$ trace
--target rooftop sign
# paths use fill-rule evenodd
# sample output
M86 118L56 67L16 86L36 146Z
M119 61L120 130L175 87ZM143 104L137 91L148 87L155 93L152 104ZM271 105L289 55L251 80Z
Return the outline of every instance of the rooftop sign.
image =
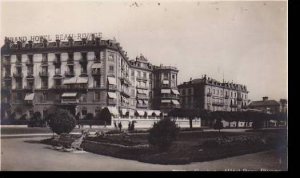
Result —
M29 36L11 37L5 37L5 39L7 39L13 42L21 41L22 42L32 41L35 42L41 42L45 39L48 41L54 41L56 40L67 41L69 37L72 37L74 41L78 40L82 40L80 39L85 38L89 40L90 40L95 37L99 37L100 38L102 37L102 33L98 32L99 33L85 33L67 34L57 34L53 36L54 35L37 35Z

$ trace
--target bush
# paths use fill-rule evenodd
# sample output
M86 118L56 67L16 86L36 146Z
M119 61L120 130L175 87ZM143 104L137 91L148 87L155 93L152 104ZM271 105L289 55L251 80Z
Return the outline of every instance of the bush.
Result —
M84 120L93 120L94 118L93 114L91 113L87 113L87 114L84 118Z
M223 130L223 124L221 120L222 119L217 119L215 124L214 125L214 129L219 130L219 133L222 128Z
M45 127L46 125L45 121L42 119L41 114L40 112L35 112L31 118L30 119L28 125L28 127Z
M110 125L111 123L111 116L112 118L110 111L109 112L108 108L106 108L102 109L99 113L96 114L95 118L96 120L100 120L104 122L105 124Z
M67 110L59 109L57 111L48 115L46 120L48 120L51 130L57 134L68 133L72 131L76 125L76 120Z
M160 120L158 123L154 123L153 127L149 130L148 140L151 145L158 148L160 150L165 151L163 150L168 150L174 140L176 140L176 138L179 132L179 128L177 126L174 121L172 121L168 118Z

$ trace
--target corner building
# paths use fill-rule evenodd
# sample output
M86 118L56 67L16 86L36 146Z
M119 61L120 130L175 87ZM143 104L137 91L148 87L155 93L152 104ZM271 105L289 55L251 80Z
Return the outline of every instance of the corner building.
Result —
M82 118L89 113L95 114L105 107L109 109L113 116L118 117L132 117L138 115L161 116L162 112L166 112L175 107L180 107L179 102L179 93L176 87L178 70L174 67L154 66L142 55L133 60L129 60L126 53L122 48L119 43L111 40L104 40L98 37L89 40L83 39L75 42L71 37L66 41L57 40L49 43L46 39L39 43L34 43L31 41L14 43L7 39L1 50L1 118L8 117L12 112L19 116L26 114L30 118L34 112L40 111L43 117L46 115L50 107L55 105L68 110L74 115L78 115ZM172 96L168 102L161 94L165 94L165 89L170 89L166 92Z

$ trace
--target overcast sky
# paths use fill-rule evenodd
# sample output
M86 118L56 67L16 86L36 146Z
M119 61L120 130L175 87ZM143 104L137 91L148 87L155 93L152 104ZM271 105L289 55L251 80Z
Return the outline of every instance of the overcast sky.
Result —
M178 1L131 1L123 2L117 0L111 1L95 1L57 2L52 0L44 2L26 2L18 1L1 3L1 47L5 36L23 36L86 32L102 32L104 38L115 38L128 53L129 58L134 58L141 53L152 63L157 65L161 64L176 66L179 70L178 83L199 77L205 74L220 81L224 80L245 84L250 92L248 97L252 100L260 100L263 95L274 99L287 98L287 9L285 1L273 2L234 2L190 1L186 2Z

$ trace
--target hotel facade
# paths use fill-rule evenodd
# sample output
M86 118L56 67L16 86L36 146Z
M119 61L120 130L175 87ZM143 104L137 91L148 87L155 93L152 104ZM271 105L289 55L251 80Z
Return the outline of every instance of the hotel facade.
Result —
M192 109L196 109L212 111L241 111L244 109L246 109L249 103L248 95L249 91L245 85L238 84L225 82L219 82L216 80L211 78L204 75L202 78L191 80L182 84L178 85L178 88L180 92L180 102L182 108Z
M122 48L119 43L114 40L104 40L100 37L92 37L91 39L83 38L77 41L70 37L65 41L58 40L54 41L48 41L45 39L40 42L35 43L31 41L25 42L16 41L16 43L6 38L4 46L1 49L1 118L8 117L12 112L19 116L26 114L30 118L33 113L39 111L44 118L51 106L57 106L68 110L74 115L78 115L82 118L89 113L95 114L105 107L109 109L113 116L118 117L132 117L136 116L145 117L160 116L175 107L180 107L179 100L179 93L177 89L177 77L178 71L175 67L162 65L158 66L152 65L142 54L133 60L128 59L126 52Z

